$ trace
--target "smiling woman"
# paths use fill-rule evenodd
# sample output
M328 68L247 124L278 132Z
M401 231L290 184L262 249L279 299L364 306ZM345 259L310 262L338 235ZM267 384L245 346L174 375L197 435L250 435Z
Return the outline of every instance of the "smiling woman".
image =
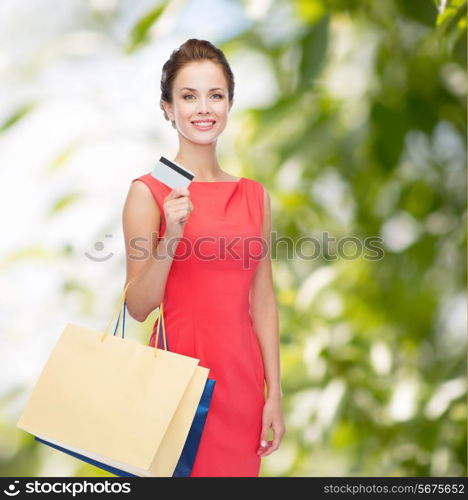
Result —
M190 39L178 49L172 52L171 56L162 69L160 106L166 119L171 121L173 128L177 129L175 117L172 112L174 98L174 94L186 101L195 102L204 96L199 93L206 92L210 101L229 102L229 110L232 105L235 85L233 73L222 51L217 48L207 41ZM208 73L191 68L196 63L208 63L212 63L216 68L208 69ZM198 83L197 87L184 85L185 81ZM186 69L190 69L185 78L179 74ZM215 80L218 86L208 85ZM208 84L204 89L203 84Z
M214 57L195 59L189 57L183 67L175 63L171 66L166 64L163 70L161 106L167 119L171 120L172 126L178 130L182 144L175 161L189 163L196 174L212 170L213 177L221 173L221 169L216 164L214 149L216 139L226 126L229 113L233 104L234 78L227 62L224 57L216 59ZM199 150L199 154L187 154L187 147L193 148L188 143L194 130L204 133L200 137L204 144L212 146ZM205 165L212 163L212 168L198 166L194 163L197 158L201 159ZM197 86L191 86L191 82L195 82ZM186 53L182 51L181 57Z
M234 78L223 53L208 41L191 39L173 53L163 68L161 105L165 117L178 132L179 150L174 162L194 172L195 176L187 189L172 189L147 173L133 180L128 196L123 219L127 253L127 303L129 314L143 322L150 312L164 302L164 321L167 339L171 351L199 359L199 364L210 369L210 376L216 383L209 412L190 477L258 476L262 457L277 449L285 429L281 403L279 360L278 316L272 281L270 254L263 252L263 243L270 240L270 213L269 196L261 183L248 178L234 179L221 169L216 158L216 141L226 125L233 102ZM147 260L133 259L130 250L134 237L146 242ZM155 346L156 330L159 324L155 323L149 345ZM158 241L153 243L152 236L156 227L160 231ZM268 442L270 428L275 440ZM265 401L265 381L269 393ZM185 245L177 245L183 236ZM158 258L152 259L155 250Z

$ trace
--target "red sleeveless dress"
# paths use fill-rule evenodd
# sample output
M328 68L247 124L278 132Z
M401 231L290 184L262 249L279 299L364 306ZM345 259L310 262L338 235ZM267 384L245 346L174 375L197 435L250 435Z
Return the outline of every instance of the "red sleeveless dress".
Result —
M224 181L218 182L192 181L188 188L194 208L185 225L183 235L175 249L173 262L167 279L163 303L166 334L169 350L200 359L199 365L210 368L209 377L216 381L211 403L192 472L190 477L258 477L262 458L257 453L260 444L263 408L265 401L264 366L260 347L249 311L249 295L251 282L264 250L262 243L262 229L264 196L263 185L255 180L242 177L239 181ZM161 217L160 237L164 235L166 226L163 203L172 189L147 173L137 178L148 186L159 206ZM149 345L155 346L156 324L155 323Z

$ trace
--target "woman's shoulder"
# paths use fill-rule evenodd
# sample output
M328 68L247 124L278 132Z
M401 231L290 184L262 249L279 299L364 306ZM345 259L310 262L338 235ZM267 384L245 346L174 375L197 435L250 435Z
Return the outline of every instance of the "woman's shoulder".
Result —
M248 195L252 197L258 205L262 213L269 202L269 194L263 183L255 179L244 177L245 184L248 186L247 191Z
M241 179L242 179L249 184L258 188L264 188L263 184L259 181L255 179L246 177L242 177Z
M244 179L247 185L248 184L260 197L265 198L268 194L268 193L263 183L255 179L245 177L241 178Z
M131 183L134 183L134 181L140 181L147 185L152 191L157 190L170 190L170 188L165 184L158 179L153 176L151 171L149 171L136 177L131 180Z

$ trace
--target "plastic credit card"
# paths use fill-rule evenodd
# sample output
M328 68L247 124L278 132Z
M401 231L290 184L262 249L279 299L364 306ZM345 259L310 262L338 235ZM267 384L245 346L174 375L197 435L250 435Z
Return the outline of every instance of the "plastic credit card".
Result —
M173 189L177 187L187 187L195 176L195 174L189 170L162 156L161 156L159 161L153 170L151 175Z

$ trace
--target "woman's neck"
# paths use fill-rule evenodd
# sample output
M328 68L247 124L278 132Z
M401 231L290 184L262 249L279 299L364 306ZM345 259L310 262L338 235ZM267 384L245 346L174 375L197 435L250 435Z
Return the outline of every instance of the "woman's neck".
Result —
M204 182L206 181L210 182L222 180L225 180L227 174L221 169L217 163L211 165L209 162L203 163L203 161L197 161L195 162L186 160L181 156L176 156L173 161L194 173L195 176L193 180L198 181Z

